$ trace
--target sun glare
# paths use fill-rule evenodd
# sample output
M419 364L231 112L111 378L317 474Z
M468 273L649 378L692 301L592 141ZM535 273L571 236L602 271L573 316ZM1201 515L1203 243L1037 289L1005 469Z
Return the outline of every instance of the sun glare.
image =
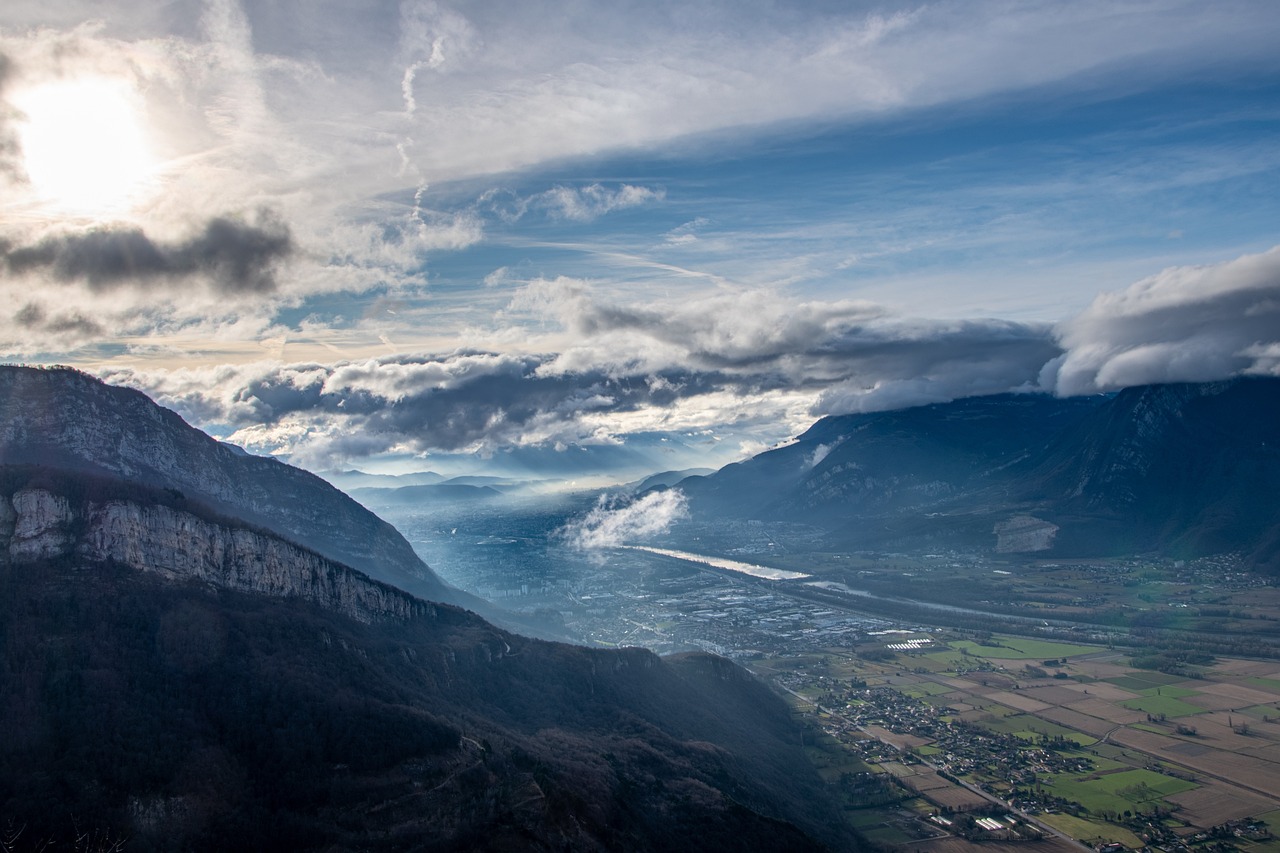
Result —
M141 119L136 91L126 82L101 77L54 82L13 95L12 102L21 113L18 128L24 168L39 206L58 214L91 217L115 216L127 213L138 201L157 169Z

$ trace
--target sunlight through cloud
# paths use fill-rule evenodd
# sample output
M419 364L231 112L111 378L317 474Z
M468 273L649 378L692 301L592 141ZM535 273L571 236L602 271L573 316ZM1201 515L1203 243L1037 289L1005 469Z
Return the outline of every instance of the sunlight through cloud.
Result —
M16 127L22 152L22 164L39 207L49 213L101 219L125 214L139 201L158 168L139 111L137 94L126 82L96 76L50 83L17 93L11 99L22 116Z

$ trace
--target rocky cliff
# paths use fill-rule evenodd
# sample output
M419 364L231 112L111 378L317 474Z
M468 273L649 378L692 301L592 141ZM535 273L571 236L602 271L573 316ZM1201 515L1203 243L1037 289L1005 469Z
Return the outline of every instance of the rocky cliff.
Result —
M171 507L122 500L80 501L40 488L20 488L10 495L0 494L0 556L12 565L45 560L67 560L82 564L114 563L174 580L202 581L237 591L297 599L316 604L365 623L389 619L403 620L434 614L434 606L261 530L219 524Z
M39 465L59 470L108 475L128 482L177 490L228 515L271 530L330 559L418 595L483 611L484 603L443 583L416 555L407 541L392 527L319 477L275 460L243 454L188 425L182 418L137 391L108 385L72 369L0 366L0 465Z

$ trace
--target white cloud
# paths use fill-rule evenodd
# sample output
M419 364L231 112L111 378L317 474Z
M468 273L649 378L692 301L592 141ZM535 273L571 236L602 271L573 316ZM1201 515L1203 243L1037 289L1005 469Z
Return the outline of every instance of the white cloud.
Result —
M659 202L665 197L665 191L624 184L612 190L597 183L579 188L558 186L540 195L536 201L554 216L580 222L589 222L613 211Z
M806 468L813 468L820 464L829 454L834 445L830 444L819 444L817 448L808 457L805 461Z
M0 317L0 347L13 354L60 351L86 343L173 344L171 335L201 328L269 328L283 312L318 294L426 288L430 253L475 245L485 236L479 216L432 213L423 187L623 148L653 147L696 134L792 121L829 121L964 100L1061 81L1090 86L1084 76L1099 69L1125 69L1126 80L1154 79L1213 64L1228 54L1242 62L1272 62L1280 17L1259 3L1103 2L1009 4L1000 0L816 8L708 0L635 4L580 3L570 15L550 2L276 2L138 3L12 0L0 14L0 52L7 60L2 97L56 79L94 75L125 81L142 100L151 144L164 159L159 191L125 218L156 243L173 244L197 235L211 217L250 217L264 208L286 223L297 250L271 292L231 302L196 290L190 299L54 285L35 270L0 287L0 299L36 305L25 317L44 316L40 327ZM17 149L8 145L17 116L0 104L0 238L11 246L30 246L81 223L50 222L34 210ZM611 212L664 202L663 189L624 182L584 182L516 201L514 216L535 199L545 212L569 222L586 222ZM666 246L693 244L702 219L666 233ZM750 257L750 266L772 272L797 261ZM389 203L388 194L418 187L415 205Z
M1098 296L1087 310L1057 326L1057 336L1066 353L1046 366L1040 382L1062 395L1084 394L1142 384L1207 381L1243 374L1276 374L1275 350L1280 344L1280 246L1266 252L1244 256L1218 265L1169 268L1123 290Z
M698 242L700 238L697 232L709 225L710 221L704 217L698 217L679 226L667 232L664 236L667 245L676 246L686 246Z
M596 506L584 516L574 520L557 532L572 547L584 550L598 550L648 540L667 532L674 523L687 516L687 500L680 490L673 489L648 493L635 500L602 496Z

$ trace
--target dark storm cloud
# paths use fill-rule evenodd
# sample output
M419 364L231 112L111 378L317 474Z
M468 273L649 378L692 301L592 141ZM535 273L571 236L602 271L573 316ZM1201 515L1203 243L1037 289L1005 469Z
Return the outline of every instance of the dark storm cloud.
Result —
M188 240L170 243L155 241L140 228L129 226L98 227L84 232L50 235L29 246L0 246L0 253L9 271L18 274L42 271L63 282L84 281L93 291L107 291L127 286L150 287L160 282L197 277L205 278L217 292L228 294L270 293L276 289L275 268L294 251L288 226L276 217L262 213L253 224L222 217L209 220L200 232Z
M749 423L760 417L761 395L801 391L821 401L819 414L882 408L888 399L904 406L973 394L994 393L1028 385L1046 361L1059 353L1046 328L993 321L868 329L837 325L791 350L779 349L777 342L728 334L733 356L713 358L710 343L723 329L702 341L699 359L677 351L665 364L644 366L606 355L610 334L589 342L590 363L570 370L563 354L532 356L473 351L427 356L395 356L354 363L271 365L235 369L222 374L151 377L124 371L109 378L139 387L195 419L263 431L268 436L278 426L281 443L298 427L321 436L324 452L336 457L362 456L394 449L418 452L488 450L517 445L609 441L630 429L628 418L683 409L686 414L708 411L707 422ZM927 386L904 384L907 378L927 377ZM624 322L634 332L635 314Z

